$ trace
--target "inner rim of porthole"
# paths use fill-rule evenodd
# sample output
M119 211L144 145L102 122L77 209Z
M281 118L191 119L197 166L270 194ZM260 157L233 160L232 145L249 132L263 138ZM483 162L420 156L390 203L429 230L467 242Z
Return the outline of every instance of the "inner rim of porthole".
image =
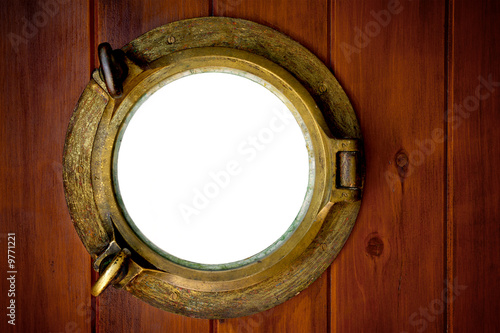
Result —
M273 85L262 78L243 70L234 68L219 66L211 66L190 69L170 76L151 87L146 93L144 93L130 109L125 117L117 134L112 154L112 183L118 205L127 223L139 239L162 257L172 262L188 268L211 271L225 270L239 268L259 261L266 257L282 246L293 234L297 229L305 217L310 205L314 190L315 178L315 159L311 137L308 129L296 107L280 90ZM157 91L170 83L191 75L201 74L202 73L222 73L235 75L243 77L259 84L271 92L286 105L288 110L293 116L301 130L307 147L309 166L308 184L304 199L297 215L291 223L286 231L268 247L253 255L244 259L221 264L208 264L195 262L183 259L169 253L158 246L142 233L128 213L121 195L118 177L118 169L117 164L120 147L123 136L131 119L144 102Z

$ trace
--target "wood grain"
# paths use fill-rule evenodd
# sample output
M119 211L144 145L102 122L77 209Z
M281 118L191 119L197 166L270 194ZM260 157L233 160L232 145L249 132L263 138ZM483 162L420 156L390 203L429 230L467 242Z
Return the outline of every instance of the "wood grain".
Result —
M498 23L500 19L500 5L498 1L491 0L478 2L456 1L453 4L450 30L452 34L451 47L450 86L448 125L450 135L449 146L449 186L450 198L449 213L451 250L449 254L452 265L449 280L454 287L449 296L453 316L450 321L451 331L462 332L500 332L500 320L498 314L500 306L500 174L497 167L500 162L500 45ZM497 82L492 84L484 83L489 81Z
M16 232L17 319L15 328L0 320L0 331L35 332L210 332L384 332L421 331L500 332L499 299L499 267L500 239L499 218L500 178L496 167L500 157L498 88L469 111L462 104L472 103L480 77L500 81L498 22L500 18L499 4L494 0L474 2L461 0L419 1L400 0L401 11L388 17L379 12L390 9L386 0L355 1L215 0L130 1L61 1L57 11L45 21L38 1L8 1L1 4L0 17L1 88L0 93L0 258L7 258L5 233ZM211 14L249 19L273 27L303 44L330 65L351 99L362 125L368 167L362 209L351 237L328 272L298 296L273 309L250 317L214 322L185 318L158 310L119 290L109 289L97 301L90 299L91 261L71 223L63 194L61 162L65 134L70 115L95 65L95 46L105 40L118 48L148 30L175 20ZM14 50L9 32L22 36L25 22L37 17L41 26ZM1 259L1 305L7 307L6 261ZM425 141L436 139L442 129L449 140ZM448 293L446 308L441 310L442 293ZM360 35L366 28L371 29L369 39ZM453 111L451 119L445 116L447 108ZM445 281L456 285L446 290Z
M67 125L73 109L89 77L88 5L86 1L74 1L64 4L54 3L50 6L44 6L32 1L9 1L2 4L0 15L0 70L2 74L0 98L0 251L2 320L0 320L0 331L5 332L90 332L92 319L86 309L90 304L90 259L74 229L67 210L62 185L62 155ZM16 233L16 326L8 325L6 316L7 296L7 254L6 233Z
M149 30L173 21L209 15L210 5L208 0L194 0L184 1L180 0L168 1L141 1L129 0L125 1L97 0L97 29L96 44L103 42L109 42L114 48L119 48ZM168 331L177 332L209 332L211 325L209 320L192 319L159 310L135 298L124 291L111 288L98 298L98 317L97 328L99 332L164 332Z
M303 1L291 2L284 0L214 0L213 10L215 16L225 16L246 19L266 25L286 34L305 46L326 63L328 57L328 21L327 8L328 4L326 0L314 1ZM318 280L296 297L270 310L248 317L219 321L216 326L217 332L326 332L328 324L327 298L328 282L326 271Z
M98 328L99 332L190 332L197 333L210 332L210 321L208 320L190 318L166 312L151 306L136 298L130 294L122 290L118 290L110 287L104 294L99 297L99 315Z
M144 0L138 1L128 0L124 1L108 0L95 0L98 5L96 18L97 22L97 43L108 42L115 48L119 48L141 35L155 28L168 23L189 18L209 16L210 6L209 0L176 0L166 1Z
M445 106L445 10L444 1L419 2L402 0L398 2L373 0L362 2L334 1L332 7L332 66L337 77L349 96L358 115L364 137L367 170L364 196L360 214L350 238L331 267L331 332L393 332L423 330L429 332L442 331L445 325L443 308L425 317L418 311L431 307L434 300L439 299L444 286L445 186L445 146L442 142L427 145L435 129L443 133L446 128L443 117Z
M328 16L327 12L328 0L318 0L296 1L292 2L285 0L214 0L213 6L214 16L224 16L250 20L270 27L287 35L305 46L326 64L329 53L328 48Z
M288 301L268 310L251 316L222 320L218 320L215 327L217 332L232 332L236 333L265 332L325 332L327 327L327 286L328 280L326 272L320 277L313 284L296 296Z

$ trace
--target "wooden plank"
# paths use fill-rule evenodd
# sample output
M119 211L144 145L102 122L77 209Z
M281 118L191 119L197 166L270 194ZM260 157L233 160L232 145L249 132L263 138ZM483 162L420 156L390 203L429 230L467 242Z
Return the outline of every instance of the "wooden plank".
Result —
M266 311L255 314L250 316L230 319L220 320L215 325L218 332L246 333L261 332L325 332L327 328L327 288L328 280L326 272L320 277L314 283L298 295L288 301Z
M96 44L103 42L109 42L113 47L118 48L144 33L159 26L178 20L204 16L208 16L210 12L210 5L209 0L184 0L167 1L129 0L125 1L97 0L97 29ZM129 331L142 332L209 332L211 324L209 320L192 319L159 310L143 302L123 291L111 288L98 298L98 332L125 332Z
M214 0L213 6L214 16L225 16L250 20L267 26L275 29L298 41L326 63L329 54L328 45L328 0L312 0L291 2L287 0Z
M449 281L454 287L449 294L451 305L450 332L500 332L500 318L497 313L500 306L500 289L498 285L500 278L500 174L497 167L500 162L500 58L500 36L498 32L498 23L500 19L500 2L492 0L475 2L457 1L452 2L450 29L452 35L451 46L450 89L448 123L450 138L448 145L449 149L449 219L450 223L449 234L450 243L449 260L451 264Z
M109 288L106 292L99 297L99 302L98 309L99 313L98 324L98 332L200 332L210 332L210 320L196 319L173 314L156 308L134 297L125 291Z
M215 0L213 6L214 15L246 19L266 25L286 34L304 45L322 60L326 62L328 58L328 17L327 13L328 1L322 0L292 2L284 0ZM328 324L327 297L328 284L327 273L326 273L308 288L292 299L270 310L247 317L219 321L216 326L217 332L326 332Z
M331 332L361 332L442 331L445 326L444 314L445 306L440 299L444 288L445 250L443 243L445 235L445 145L439 135L444 135L446 128L443 115L445 106L445 1L395 1L375 0L362 2L338 0L332 3L332 64L335 74L348 94L359 117L364 138L367 170L365 189L361 211L351 236L331 268Z
M2 275L1 282L2 318L0 325L0 332L90 332L92 316L86 309L90 307L90 258L73 227L65 201L62 180L62 156L66 130L73 109L90 76L88 26L88 1L61 1L49 0L40 2L26 1L4 1L0 15L0 71L2 75L0 95L0 249ZM15 267L11 270L7 265L7 233L15 233ZM15 326L8 325L6 314L8 303L11 299L15 299ZM15 271L15 297L8 296L7 271Z
M150 30L165 24L176 21L189 18L209 16L211 4L209 0L179 0L165 1L143 0L138 1L128 0L124 1L102 0L94 0L98 3L97 14L97 43L108 42L115 48L120 48L127 43Z

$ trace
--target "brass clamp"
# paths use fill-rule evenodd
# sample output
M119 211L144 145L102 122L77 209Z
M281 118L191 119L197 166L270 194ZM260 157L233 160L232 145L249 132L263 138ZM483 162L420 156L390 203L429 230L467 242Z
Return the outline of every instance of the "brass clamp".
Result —
M111 97L116 98L121 97L123 90L123 82L128 74L128 67L124 60L125 56L124 52L119 49L113 50L109 43L101 43L98 47L98 55L101 66L100 71L101 77L105 83L108 91Z
M113 281L119 274L119 273L126 265L126 260L130 257L131 253L128 249L125 248L118 253L111 261L106 267L96 282L92 287L91 292L94 297L99 296Z

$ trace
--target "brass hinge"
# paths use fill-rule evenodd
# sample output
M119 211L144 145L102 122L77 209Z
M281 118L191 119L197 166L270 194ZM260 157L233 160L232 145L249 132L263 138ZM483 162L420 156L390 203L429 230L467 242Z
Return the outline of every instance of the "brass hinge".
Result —
M332 141L332 158L335 164L334 173L334 182L332 189L331 201L336 202L342 201L353 202L361 199L361 190L363 186L363 172L362 167L363 163L362 148L359 140L347 139L340 140L334 139Z

